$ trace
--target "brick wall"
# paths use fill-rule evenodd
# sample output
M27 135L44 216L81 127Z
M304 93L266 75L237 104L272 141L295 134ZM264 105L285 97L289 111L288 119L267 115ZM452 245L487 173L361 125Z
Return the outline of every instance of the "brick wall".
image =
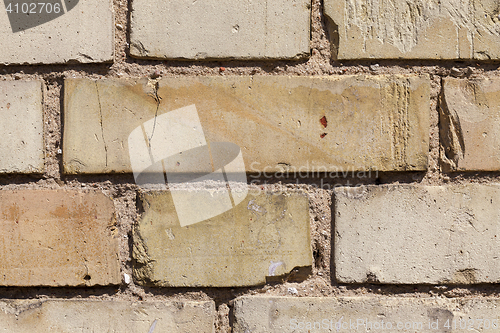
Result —
M500 332L500 226L500 6L497 0L446 1L300 0L251 1L69 0L44 2L6 0L0 19L2 46L0 50L0 332L319 332Z

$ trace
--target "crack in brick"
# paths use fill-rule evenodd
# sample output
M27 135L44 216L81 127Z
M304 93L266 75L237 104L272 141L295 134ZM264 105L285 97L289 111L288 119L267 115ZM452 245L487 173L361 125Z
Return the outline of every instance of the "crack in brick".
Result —
M102 109L99 91L97 81L95 81L97 96L99 107L100 124L101 130L101 134L104 145L105 155L105 166L107 169L108 163L108 151L106 142L104 136L103 122Z
M158 94L159 87L159 83L158 81L154 81L153 92L152 96L156 102L157 104L156 110L155 113L154 121L152 130L151 135L148 139L148 143L150 149L151 147L151 142L154 135L157 121L158 112L161 101L161 97Z

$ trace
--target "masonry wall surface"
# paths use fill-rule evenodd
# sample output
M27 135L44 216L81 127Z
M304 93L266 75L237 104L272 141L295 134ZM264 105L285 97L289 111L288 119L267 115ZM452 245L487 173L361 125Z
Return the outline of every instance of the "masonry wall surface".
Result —
M499 332L500 268L498 253L500 237L500 97L500 6L496 0L446 1L297 0L207 1L80 0L46 1L43 6L8 0L0 10L0 305L0 331L11 332L427 332Z

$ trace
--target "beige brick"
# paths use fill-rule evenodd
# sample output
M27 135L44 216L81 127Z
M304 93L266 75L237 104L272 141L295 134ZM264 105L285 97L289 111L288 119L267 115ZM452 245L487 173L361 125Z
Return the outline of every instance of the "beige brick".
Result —
M312 265L309 224L309 207L307 198L299 194L282 195L259 192L251 193L238 205L233 209L202 222L184 227L180 226L178 215L170 191L143 193L140 198L145 211L134 231L133 242L133 256L136 261L134 269L134 279L141 284L160 286L197 286L216 287L247 286L264 284L267 276L279 276L289 273L296 267L306 267ZM184 195L186 200L193 200L193 192L199 195L202 190L187 190L177 190L176 195ZM223 191L210 191L214 204L222 200ZM195 210L206 210L212 207L199 204Z
M500 58L500 20L497 0L473 0L469 1L453 0L442 1L438 0L408 2L404 0L378 1L372 0L325 0L325 13L333 27L338 26L338 59L441 59L470 59L487 60Z
M114 22L111 0L101 0L71 1L65 0L61 10L63 15L53 17L50 21L28 29L13 32L7 12L2 10L0 14L0 40L2 40L2 47L0 51L0 64L36 64L112 62L114 55ZM9 0L4 3L18 3L18 14L14 19L19 22L23 12L22 2ZM42 8L39 4L37 8L38 12L49 10L53 11L56 1L48 1L39 3L50 3L51 7ZM41 20L38 14L30 14L33 20ZM14 6L12 14L17 11ZM28 3L33 1L24 1Z
M500 300L491 298L476 299L458 298L453 299L445 298L377 297L341 297L337 298L327 297L316 298L308 297L241 297L235 300L234 311L235 315L234 332L239 333L250 332L254 333L319 332L468 332L491 332L499 329L500 316L498 312Z
M440 113L442 153L441 158L444 163L445 169L453 171L500 171L500 78L457 79L453 78L444 78L444 93L441 103Z
M355 188L339 188L335 190L335 235L334 242L336 279L343 283L360 283L369 282L411 284L457 284L496 283L500 282L500 267L498 261L500 246L498 223L500 216L500 186L471 184L465 185L431 186L370 186Z
M340 76L324 77L248 76L163 78L156 84L145 78L136 80L107 80L69 79L65 81L65 102L63 161L65 173L86 173L131 172L128 137L134 129L157 116L192 105L196 107L204 134L207 142L232 142L241 148L247 172L271 174L275 172L298 172L378 170L383 171L426 170L429 141L429 77L425 76ZM168 124L162 132L159 125L148 137L165 135L168 131ZM183 133L196 133L187 127ZM320 122L323 117L327 120L326 127Z
M213 302L175 301L164 301L134 302L115 300L111 301L91 300L47 300L41 301L5 300L0 302L0 331L12 333L35 333L58 332L62 333L85 332L99 333L116 332L126 333L153 332L190 333L192 332L209 333L214 332L215 307Z
M285 0L227 1L215 0L193 1L173 0L169 1L155 0L134 0L132 3L130 52L132 56L150 58L203 59L217 58L240 59L287 59L309 57L311 2L307 0Z
M42 81L0 81L0 112L1 116L0 127L0 135L1 139L0 152L0 173L43 173L44 167L43 112L42 106L43 100Z
M115 229L114 206L112 200L98 192L83 193L71 190L21 190L17 191L3 190L0 194L0 237L1 241L0 262L0 286L87 286L117 284L121 282L118 256L117 241L114 237Z

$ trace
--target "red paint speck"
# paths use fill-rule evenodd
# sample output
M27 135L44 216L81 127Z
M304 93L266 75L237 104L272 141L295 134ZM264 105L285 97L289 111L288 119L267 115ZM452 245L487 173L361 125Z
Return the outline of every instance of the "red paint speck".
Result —
M321 125L325 128L327 127L328 123L326 117L327 116L323 116L320 120Z

